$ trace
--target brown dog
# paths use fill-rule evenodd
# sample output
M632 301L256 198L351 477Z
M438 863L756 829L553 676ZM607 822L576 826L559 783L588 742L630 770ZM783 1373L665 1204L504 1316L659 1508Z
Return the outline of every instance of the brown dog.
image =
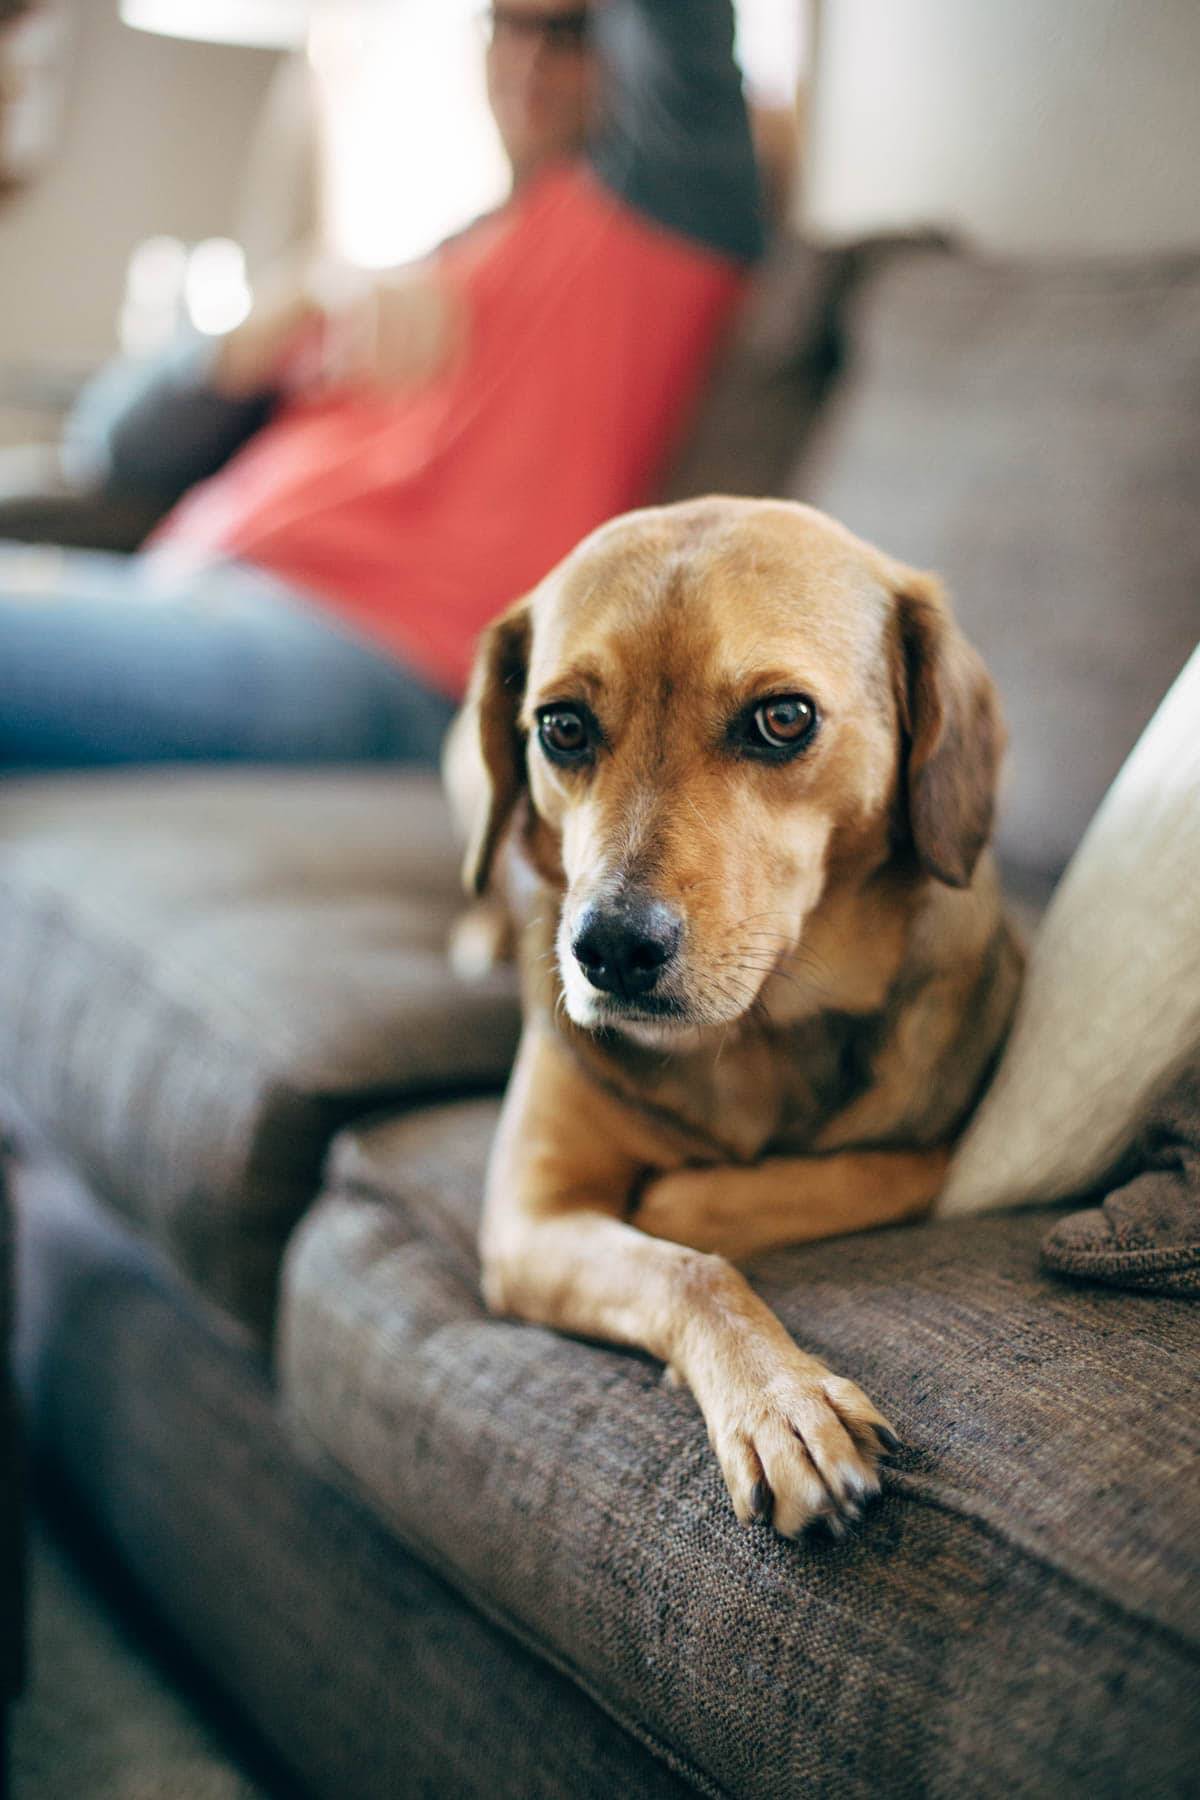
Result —
M812 509L787 503L713 499L631 514L598 530L487 633L448 762L448 780L469 827L468 885L482 892L503 840L510 900L518 911L526 1025L489 1167L481 1244L485 1296L492 1309L652 1352L696 1395L740 1520L769 1520L790 1536L820 1517L838 1532L878 1487L877 1462L896 1437L864 1393L800 1349L731 1263L764 1249L921 1216L939 1192L952 1145L987 1077L1015 1003L1022 957L1002 915L987 845L1003 734L993 687L934 582L879 553Z

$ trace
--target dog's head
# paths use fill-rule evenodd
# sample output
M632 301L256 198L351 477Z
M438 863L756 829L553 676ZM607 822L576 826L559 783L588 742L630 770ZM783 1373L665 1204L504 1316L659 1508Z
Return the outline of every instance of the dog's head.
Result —
M872 549L817 511L785 502L714 499L634 513L602 527L486 634L468 702L477 719L484 774L467 862L468 885L483 890L497 844L525 791L525 848L544 877L562 890L557 952L567 1012L579 1026L616 1028L654 1042L685 1028L729 1023L751 1007L768 975L802 943L806 922L833 887L865 881L885 866L965 887L989 835L1003 734L992 682L958 630L937 584Z

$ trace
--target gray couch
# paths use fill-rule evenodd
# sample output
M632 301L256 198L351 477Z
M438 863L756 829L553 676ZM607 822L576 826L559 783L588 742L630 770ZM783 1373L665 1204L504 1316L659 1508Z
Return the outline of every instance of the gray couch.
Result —
M761 1257L750 1276L798 1337L872 1392L905 1439L884 1495L851 1543L787 1542L735 1523L696 1408L646 1358L487 1316L473 1247L484 1157L517 1027L509 979L459 986L441 955L457 900L455 847L433 782L391 773L162 772L7 784L0 792L0 1089L23 1144L21 1374L40 1461L71 1489L156 1608L276 1753L300 1792L333 1796L1180 1794L1194 1791L1200 1732L1196 1469L1200 1315L1190 1301L1068 1285L1040 1266L1044 1213L920 1226ZM1004 691L1014 750L999 845L1011 891L1038 906L1200 627L1200 258L1133 266L1001 266L928 244L819 254L791 245L778 252L675 475L673 490L781 491L816 501L906 559L941 569Z
M24 1461L9 1354L14 1312L13 1254L14 1242L14 1212L7 1192L5 1146L0 1136L0 1796L7 1793L8 1708L22 1690L25 1655L25 1518Z

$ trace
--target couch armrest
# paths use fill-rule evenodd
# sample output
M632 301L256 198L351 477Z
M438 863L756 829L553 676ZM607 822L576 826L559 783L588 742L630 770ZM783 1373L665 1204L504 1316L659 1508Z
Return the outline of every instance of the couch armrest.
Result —
M0 1788L5 1776L4 1714L8 1703L20 1692L25 1681L26 1573L25 1563L24 1464L10 1357L14 1304L14 1259L15 1225L6 1179L7 1145L0 1134Z
M127 552L135 551L167 508L161 499L110 490L99 484L72 484L66 479L56 447L32 446L0 451L0 539Z

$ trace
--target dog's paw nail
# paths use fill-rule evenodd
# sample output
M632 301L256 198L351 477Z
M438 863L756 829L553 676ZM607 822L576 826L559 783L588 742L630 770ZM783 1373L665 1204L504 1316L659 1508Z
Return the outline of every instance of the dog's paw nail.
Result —
M852 1504L861 1506L864 1501L880 1493L880 1484L873 1471L865 1470L852 1466L845 1469L843 1477L847 1501Z
M773 1493L768 1483L763 1478L755 1481L751 1491L750 1502L752 1523L770 1523L773 1507Z
M874 1431L882 1446L884 1453L890 1456L899 1452L902 1447L901 1440L891 1428L876 1422L874 1426Z

